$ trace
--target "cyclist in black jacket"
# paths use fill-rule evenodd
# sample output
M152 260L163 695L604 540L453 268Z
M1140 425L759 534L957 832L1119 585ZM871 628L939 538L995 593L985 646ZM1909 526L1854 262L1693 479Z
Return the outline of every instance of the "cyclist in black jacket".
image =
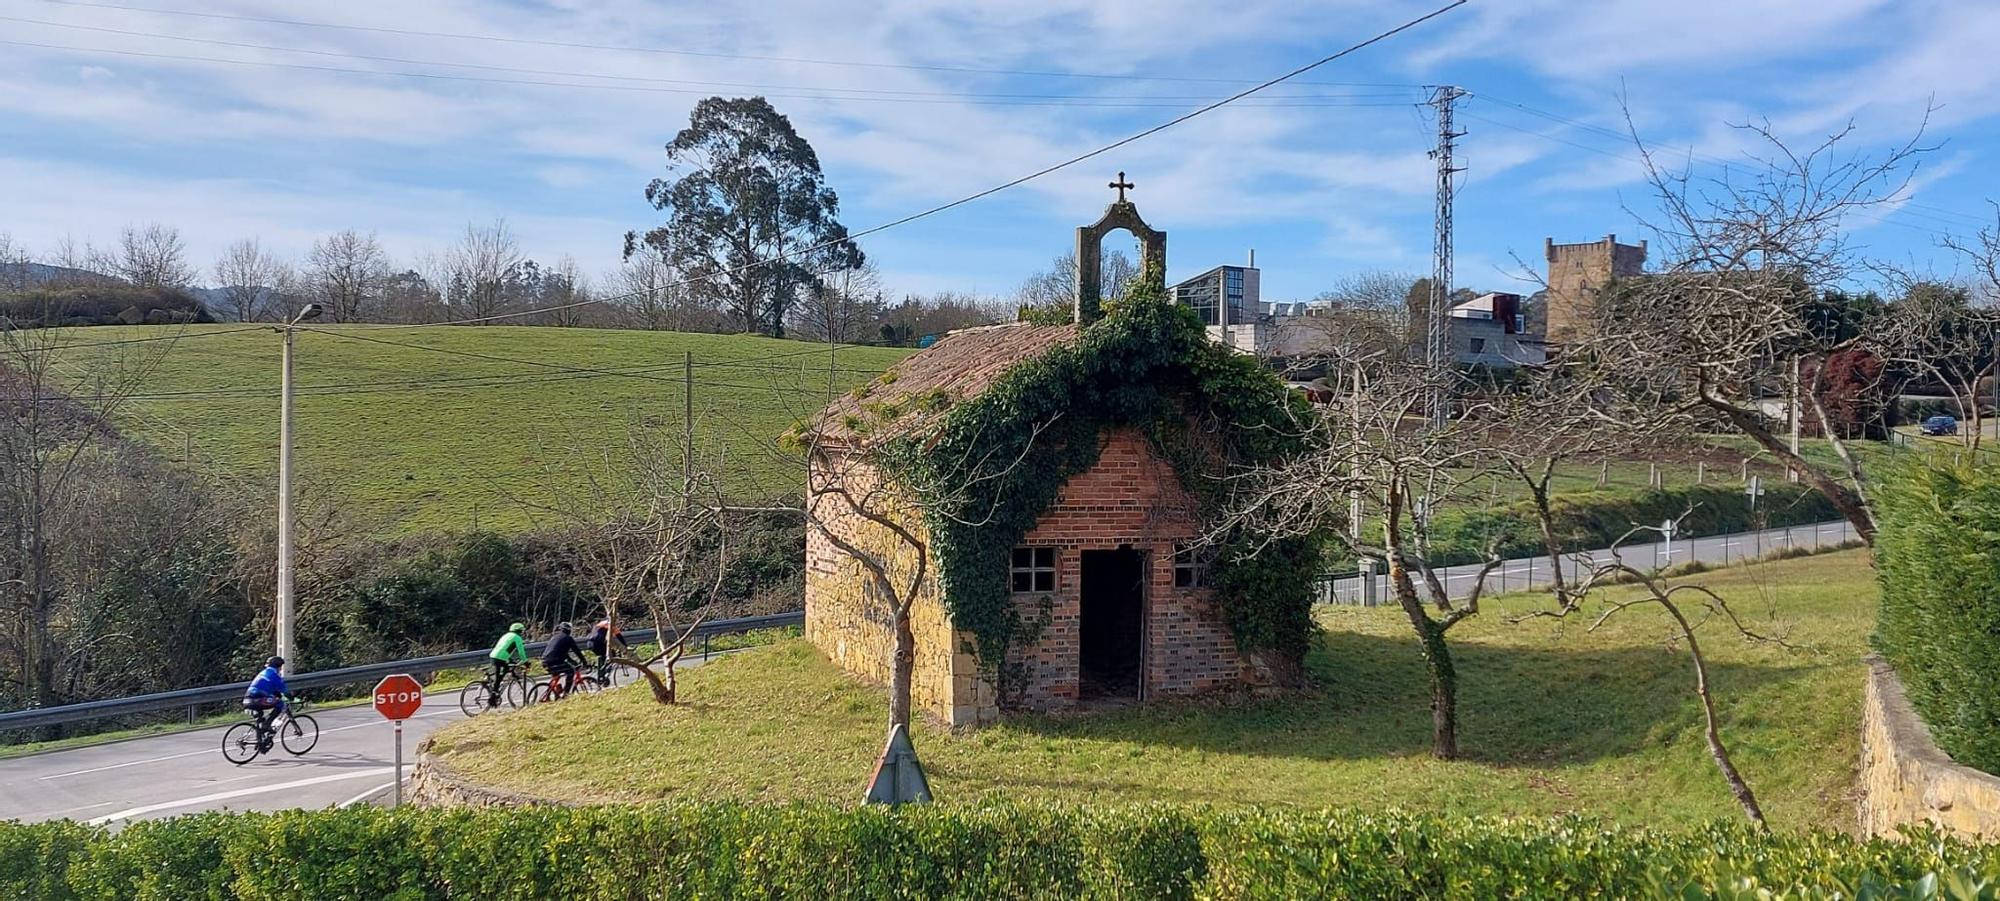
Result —
M577 643L571 633L571 624L564 622L558 625L556 633L547 646L542 657L543 665L550 675L552 684L561 684L563 694L576 688L577 667L586 662Z

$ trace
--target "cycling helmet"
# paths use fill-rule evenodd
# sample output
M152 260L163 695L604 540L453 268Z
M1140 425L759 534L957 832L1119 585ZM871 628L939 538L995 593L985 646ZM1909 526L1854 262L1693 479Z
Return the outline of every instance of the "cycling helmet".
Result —
M509 627L509 631L516 633L524 633L527 631L526 626L522 623L516 622Z
M571 624L567 622L558 623L557 629L561 632L567 633L571 632L572 628Z
M273 655L267 659L267 666L277 668L282 668L286 662L282 656Z

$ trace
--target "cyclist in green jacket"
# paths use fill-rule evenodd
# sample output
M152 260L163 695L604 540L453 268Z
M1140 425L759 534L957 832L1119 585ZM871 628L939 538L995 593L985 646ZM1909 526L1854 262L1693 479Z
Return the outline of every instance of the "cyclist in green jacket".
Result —
M527 628L523 623L515 622L500 638L490 653L491 671L488 681L489 689L487 700L488 708L496 707L499 701L500 687L507 672L513 665L526 663L528 657L524 636Z

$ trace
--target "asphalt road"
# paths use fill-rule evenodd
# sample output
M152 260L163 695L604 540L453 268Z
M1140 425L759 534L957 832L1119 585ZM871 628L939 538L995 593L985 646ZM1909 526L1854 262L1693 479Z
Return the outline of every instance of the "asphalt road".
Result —
M260 811L383 802L393 787L393 726L366 704L348 707L308 709L320 726L321 740L308 754L295 758L278 748L239 768L222 758L221 741L228 724L192 731L139 738L0 761L0 818L34 821L66 818L116 824L207 810ZM427 694L422 710L404 724L405 778L418 743L435 729L464 718L457 705L459 688ZM683 669L701 664L699 658L682 662Z
M1620 549L1620 557L1627 563L1642 569L1654 569L1695 560L1715 564L1727 564L1793 546L1812 548L1834 545L1856 537L1849 523L1839 521L1744 533L1673 541L1670 548L1654 533L1642 532ZM1549 556L1510 560L1488 575L1487 592L1521 590L1548 584L1553 573ZM1323 601L1348 604L1365 603L1368 596L1360 577L1349 576L1322 583ZM1480 569L1478 565L1448 567L1439 574L1451 596L1458 598L1470 593ZM1579 558L1609 560L1610 552L1606 548L1564 557L1564 574L1572 579L1589 568ZM1379 564L1372 594L1376 603L1388 603L1387 580Z

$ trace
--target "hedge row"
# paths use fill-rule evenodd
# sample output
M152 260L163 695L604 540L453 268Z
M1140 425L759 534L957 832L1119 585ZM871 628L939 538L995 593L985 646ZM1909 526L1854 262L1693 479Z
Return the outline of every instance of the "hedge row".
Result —
M704 805L506 810L346 809L259 814L208 814L135 824L116 834L71 822L0 825L0 893L19 899L150 899L640 899L679 897L865 898L1736 897L1921 897L1927 884L1953 897L1994 897L2000 890L2000 846L1973 847L1926 832L1906 842L1856 840L1833 832L1762 836L1734 823L1681 833L1609 828L1579 819L1513 821L1349 812L1219 812L1162 807L1102 809L1014 806L847 810L826 806Z
M1742 488L1721 483L1648 490L1635 493L1599 491L1564 495L1551 498L1551 513L1558 539L1567 553L1609 547L1637 526L1653 526L1669 518L1680 520L1680 537L1692 538L1823 522L1842 518L1827 497L1807 485L1779 482L1764 484L1764 492L1754 512ZM1485 561L1486 547L1496 545L1499 556L1508 559L1546 554L1536 510L1531 501L1524 501L1492 509L1452 511L1438 515L1432 538L1432 565L1443 566ZM1657 540L1655 533L1642 531L1627 542L1641 545Z
M1877 645L1899 674L1912 704L1928 725L1938 745L1960 763L2000 774L2000 468L1945 464L1942 455L1903 462L1877 489L1879 528L1874 559L1883 590L1878 616Z

